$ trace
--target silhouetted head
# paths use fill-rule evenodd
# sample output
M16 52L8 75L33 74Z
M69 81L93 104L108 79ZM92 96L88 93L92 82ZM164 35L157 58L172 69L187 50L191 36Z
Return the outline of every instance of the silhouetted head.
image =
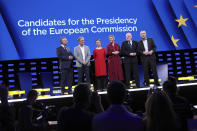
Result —
M169 95L175 95L177 91L177 82L176 78L172 77L169 77L168 80L163 83L163 90Z
M169 76L168 79L170 81L172 81L176 86L178 82L176 78L172 76Z
M170 128L174 129L176 120L175 119L175 113L173 109L172 104L169 98L166 94L165 92L161 91L155 91L147 100L145 106L146 110L146 114L147 124L148 131L150 131L154 129L156 129L160 131L168 130Z
M87 83L80 83L80 84L76 86L73 94L73 97L75 104L80 105L88 105L90 102L91 93L90 89L90 85Z
M120 81L111 81L109 85L108 84L107 93L108 97L112 105L113 104L122 104L125 98L126 94L126 89L124 84Z
M27 101L31 103L35 102L38 96L38 94L36 90L30 90L27 95Z
M8 90L6 86L2 85L0 85L0 100L2 104L8 104Z

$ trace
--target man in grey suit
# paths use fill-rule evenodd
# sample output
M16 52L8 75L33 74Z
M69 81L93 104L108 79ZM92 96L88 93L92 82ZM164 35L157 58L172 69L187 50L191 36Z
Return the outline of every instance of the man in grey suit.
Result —
M90 54L90 50L88 46L84 45L84 37L79 37L78 40L79 45L74 48L74 54L76 61L76 66L78 70L78 83L84 82L82 81L84 73L86 77L86 82L90 83L90 75L89 71L90 61L91 56Z
M72 90L71 86L72 88L73 76L73 71L72 67L73 55L69 48L67 46L68 41L67 40L65 37L62 37L60 40L61 46L60 46L56 49L56 53L58 57L59 61L59 66L61 73L61 81L60 85L62 89L60 90L62 90L62 94L64 94L66 82L67 79L67 82L69 90L69 94L73 93L72 92Z

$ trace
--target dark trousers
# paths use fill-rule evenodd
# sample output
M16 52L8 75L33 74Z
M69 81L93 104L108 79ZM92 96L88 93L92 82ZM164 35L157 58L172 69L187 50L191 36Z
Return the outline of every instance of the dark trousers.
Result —
M60 85L62 89L62 92L66 91L65 90L66 82L70 92L72 88L73 76L73 69L71 68L65 68L60 70L61 72L61 81Z
M89 83L90 83L90 77L89 66L84 66L76 68L78 69L78 83L84 82L83 81L83 77L85 73L86 78L86 82Z
M138 63L136 62L132 63L124 63L125 75L125 83L128 88L130 88L130 85L131 73L132 71L132 74L135 80L136 86L136 87L140 88L140 81L138 73Z
M95 91L99 89L102 90L106 88L107 81L106 80L106 76L97 76L96 79L95 86L94 84L94 89Z
M142 61L143 68L144 72L144 80L145 84L148 84L148 86L150 82L149 81L149 69L151 69L154 76L153 75L154 79L154 83L157 84L158 84L158 76L156 68L156 59L155 58L150 56L147 56L143 58Z

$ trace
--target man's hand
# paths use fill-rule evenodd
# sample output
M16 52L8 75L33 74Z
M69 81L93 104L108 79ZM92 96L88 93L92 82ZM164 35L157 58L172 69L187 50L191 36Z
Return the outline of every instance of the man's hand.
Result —
M130 56L136 56L136 53L130 53Z
M150 55L154 54L153 53L153 50L152 50L147 53Z
M72 60L73 58L73 56L69 56L69 59Z
M88 63L85 61L83 61L82 64L85 65Z
M149 52L148 51L144 51L143 54L145 55L149 55Z

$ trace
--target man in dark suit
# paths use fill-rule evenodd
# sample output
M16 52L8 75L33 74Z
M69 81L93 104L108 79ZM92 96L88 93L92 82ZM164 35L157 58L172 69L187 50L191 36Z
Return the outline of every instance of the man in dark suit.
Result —
M61 82L60 84L62 92L63 95L65 90L66 81L67 79L68 90L69 88L69 94L73 93L72 92L72 89L73 75L72 63L73 59L73 55L71 51L67 46L68 41L67 40L65 37L62 37L60 40L61 46L59 46L56 50L57 55L59 60L59 65L61 73Z
M147 38L146 35L146 31L144 30L143 29L140 33L140 35L142 39L143 40L139 41L138 50L141 56L141 59L144 71L144 82L145 86L150 86L149 77L149 69L150 67L152 71L154 76L154 82L156 86L159 86L160 85L158 81L158 76L156 68L156 55L155 57L156 46L152 38Z
M131 71L134 74L136 86L137 87L139 88L140 86L140 81L138 73L138 62L136 54L137 50L138 43L136 41L132 40L132 35L131 33L127 33L126 36L126 41L122 42L121 51L121 53L124 57L124 62L123 60L124 65L125 75L125 82L127 87L130 87L130 81Z

